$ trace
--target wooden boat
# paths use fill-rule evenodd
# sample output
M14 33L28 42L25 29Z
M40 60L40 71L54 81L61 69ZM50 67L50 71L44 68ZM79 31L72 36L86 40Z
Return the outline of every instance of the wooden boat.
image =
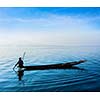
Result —
M74 67L72 66L77 65L81 63L83 63L87 60L79 60L81 61L70 62L57 64L46 65L42 65L32 66L26 66L22 67L24 68L24 71L33 70L42 70L55 69L68 69L73 68L71 69L75 68L79 68L78 67Z

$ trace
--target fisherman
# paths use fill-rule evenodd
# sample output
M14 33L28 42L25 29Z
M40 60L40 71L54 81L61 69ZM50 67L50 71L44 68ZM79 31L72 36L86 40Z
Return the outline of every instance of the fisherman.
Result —
M18 67L18 71L16 73L17 73L20 82L24 74L24 70L22 69L23 68L23 60L21 59L21 57L19 58L18 62L15 65L13 69L15 71L14 68L17 66ZM18 65L18 66L17 66Z
M18 64L18 68L23 68L23 60L20 58L22 57L20 57L18 62L16 63L14 69Z

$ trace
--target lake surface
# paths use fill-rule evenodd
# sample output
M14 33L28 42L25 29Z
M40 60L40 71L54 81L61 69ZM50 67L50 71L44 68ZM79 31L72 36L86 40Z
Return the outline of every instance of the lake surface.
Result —
M100 91L100 47L98 46L53 46L22 46L24 47L18 46L1 46L0 49L0 91L3 92L68 92L74 92L83 91L81 92L88 91L92 92L96 91ZM22 57L24 52L26 52L26 54L24 58L24 65L37 65L52 64L68 62L73 61L77 61L82 59L86 59L88 61L84 63L76 66L85 70L71 69L54 70L32 71L25 71L24 74L22 81L18 81L18 78L16 74L12 69L18 60L18 59L21 55Z

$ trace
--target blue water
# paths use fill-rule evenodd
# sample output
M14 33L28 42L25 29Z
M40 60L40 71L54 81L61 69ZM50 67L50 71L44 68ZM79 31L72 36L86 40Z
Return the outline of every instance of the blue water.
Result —
M96 91L100 91L100 47L96 46L51 46L1 46L0 49L0 91L3 92L37 92L65 92L69 91L67 92L89 91L91 92ZM22 81L18 81L18 78L14 71L12 69L15 64L20 56L23 56L23 52L26 52L26 54L24 58L24 65L36 65L51 64L68 62L73 61L77 61L82 59L86 59L88 61L82 64L78 65L76 66L85 70L69 69L56 70L32 71L25 71L24 74Z

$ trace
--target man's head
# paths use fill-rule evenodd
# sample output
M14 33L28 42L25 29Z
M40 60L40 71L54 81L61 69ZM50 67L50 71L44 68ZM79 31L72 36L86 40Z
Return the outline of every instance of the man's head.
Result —
M21 57L19 57L19 60L21 60Z

